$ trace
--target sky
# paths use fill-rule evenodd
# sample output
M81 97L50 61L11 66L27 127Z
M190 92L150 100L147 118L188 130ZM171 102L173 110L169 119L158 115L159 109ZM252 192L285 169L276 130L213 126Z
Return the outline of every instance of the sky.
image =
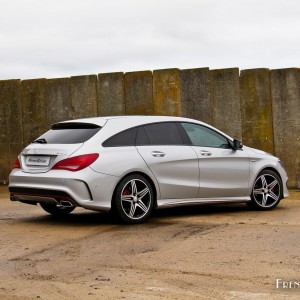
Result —
M0 80L9 79L52 78L112 72L123 72L172 68L184 69L209 67L213 69L237 67L241 69L262 68L278 69L277 68L300 67L300 0L295 0L0 0Z

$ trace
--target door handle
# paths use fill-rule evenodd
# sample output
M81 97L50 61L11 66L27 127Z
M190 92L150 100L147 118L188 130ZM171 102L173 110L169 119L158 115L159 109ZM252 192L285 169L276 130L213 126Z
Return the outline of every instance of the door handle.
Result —
M199 152L201 153L200 154L203 156L211 156L212 154L212 153L208 151L203 150Z
M151 155L152 153L152 156L157 157L164 157L165 155L165 153L160 151L152 151Z

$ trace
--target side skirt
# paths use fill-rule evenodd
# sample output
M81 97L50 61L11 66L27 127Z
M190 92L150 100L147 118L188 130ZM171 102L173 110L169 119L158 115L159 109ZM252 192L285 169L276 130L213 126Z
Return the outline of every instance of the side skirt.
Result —
M235 203L243 203L251 201L250 195L245 197L236 197L216 198L200 198L180 199L161 199L157 200L157 207L158 209L162 208L166 208L170 207L194 205L209 204L221 204L228 203L226 204Z

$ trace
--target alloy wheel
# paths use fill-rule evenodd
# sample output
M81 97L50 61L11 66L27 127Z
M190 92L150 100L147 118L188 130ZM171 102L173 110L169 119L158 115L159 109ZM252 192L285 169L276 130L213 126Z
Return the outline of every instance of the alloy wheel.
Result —
M152 207L152 202L150 190L147 184L143 181L139 179L132 179L125 184L121 192L121 205L122 209L126 216L132 219L140 219L144 217Z
M253 190L253 197L257 204L262 207L266 208L274 206L280 199L281 192L280 185L279 181L273 175L269 174L263 174L257 178L254 185Z

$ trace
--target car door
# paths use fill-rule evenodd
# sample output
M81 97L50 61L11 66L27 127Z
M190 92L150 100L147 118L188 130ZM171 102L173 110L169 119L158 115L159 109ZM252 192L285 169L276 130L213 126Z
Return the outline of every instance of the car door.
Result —
M218 132L208 127L199 124L191 123L180 123L190 140L193 148L197 154L199 162L200 176L200 187L198 197L201 198L239 197L247 196L249 189L249 158L243 149L234 150L230 144L227 138Z
M164 122L160 123L150 124L139 127L137 136L136 145L138 151L148 166L151 171L157 179L160 189L161 199L170 199L193 198L197 198L199 187L199 175L198 158L194 150L189 146L184 144L176 123L172 122Z

